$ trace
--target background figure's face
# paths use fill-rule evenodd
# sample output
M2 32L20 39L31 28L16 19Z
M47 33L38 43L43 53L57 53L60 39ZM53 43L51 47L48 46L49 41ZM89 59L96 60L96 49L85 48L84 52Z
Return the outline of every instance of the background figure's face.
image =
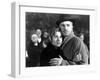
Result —
M80 35L80 39L84 41L84 35Z
M59 32L55 32L55 33L52 37L52 44L57 47L60 47L62 43L62 39L61 32L57 31Z
M59 26L63 35L66 36L68 36L73 30L73 23L70 21L63 21L65 22L61 22Z
M33 43L37 43L38 37L36 34L33 34L31 38L31 39Z
M48 37L48 33L46 32L44 32L43 37L47 38Z
M36 31L37 36L40 37L41 37L42 32L40 31L42 30L38 29Z

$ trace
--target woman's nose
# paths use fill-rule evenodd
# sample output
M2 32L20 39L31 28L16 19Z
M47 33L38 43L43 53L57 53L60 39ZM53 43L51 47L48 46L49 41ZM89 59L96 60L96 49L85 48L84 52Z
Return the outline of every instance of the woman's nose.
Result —
M57 41L60 41L62 39L58 38Z

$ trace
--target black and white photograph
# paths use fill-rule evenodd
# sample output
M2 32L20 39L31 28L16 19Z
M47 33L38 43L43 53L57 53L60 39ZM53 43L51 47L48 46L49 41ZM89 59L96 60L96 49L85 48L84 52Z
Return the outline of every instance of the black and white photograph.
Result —
M90 59L91 58L90 55L90 15L78 14L80 13L75 14L71 14L63 13L65 14L57 13L52 13L34 12L25 12L25 53L25 64L26 68L33 67L38 67L55 66L66 66L83 65L89 65L91 64Z
M16 49L12 49L12 75L16 76L17 77L22 76L26 76L45 75L65 74L74 73L82 73L92 71L95 69L95 43L94 38L95 40L95 27L94 27L96 23L95 18L95 9L93 8L86 8L78 7L80 8L68 6L64 7L58 6L59 7L47 6L35 6L31 4L25 4L13 3L12 6L12 29L13 33L12 36L12 40L17 40L12 42L13 44L12 48L16 47L14 48Z

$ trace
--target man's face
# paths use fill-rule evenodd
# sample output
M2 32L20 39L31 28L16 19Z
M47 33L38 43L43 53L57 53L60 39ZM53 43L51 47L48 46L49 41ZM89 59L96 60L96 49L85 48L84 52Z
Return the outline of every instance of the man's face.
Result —
M62 42L62 39L61 32L55 32L55 33L52 37L52 44L57 47L61 46Z
M72 32L73 28L73 23L70 21L63 21L65 22L61 22L59 25L60 28L63 35L66 36L67 36Z

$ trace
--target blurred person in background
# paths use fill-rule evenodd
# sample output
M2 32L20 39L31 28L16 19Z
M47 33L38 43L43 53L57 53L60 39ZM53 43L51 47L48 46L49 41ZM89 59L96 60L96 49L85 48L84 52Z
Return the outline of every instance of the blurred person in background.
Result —
M39 28L38 30L37 28L36 33L38 37L38 42L39 44L42 40L41 39L42 32Z
M41 30L36 30L36 32L32 34L30 39L31 39L27 49L27 53L29 58L28 63L26 63L27 67L31 67L40 66L40 57L42 49L43 49L41 41L42 41L41 38Z
M43 34L42 38L43 42L43 46L45 49L50 41L49 37L51 36L49 34L46 30Z
M85 36L84 33L81 33L77 36L84 42L85 37L83 36ZM86 47L86 49L88 53L88 62L90 65L90 53L89 53L87 45L84 43Z

